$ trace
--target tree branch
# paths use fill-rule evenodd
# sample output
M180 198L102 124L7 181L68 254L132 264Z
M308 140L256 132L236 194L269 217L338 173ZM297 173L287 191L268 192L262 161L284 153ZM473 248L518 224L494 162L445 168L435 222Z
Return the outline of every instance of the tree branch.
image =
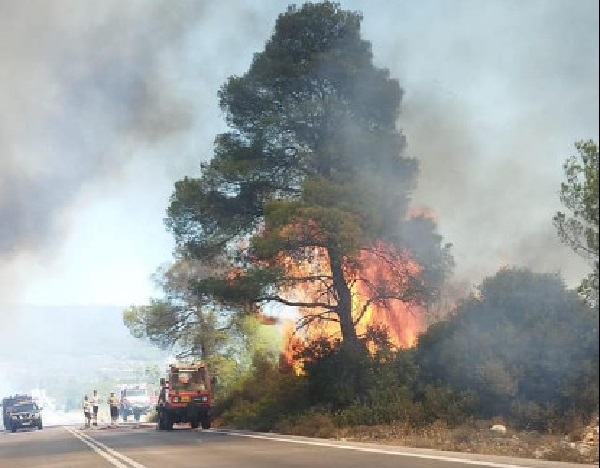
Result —
M313 302L308 302L296 301L288 300L279 296L262 296L257 298L257 302L277 302L286 305L294 307L307 308L307 309L316 308L321 308L329 310L334 311L336 307L331 305L327 303Z

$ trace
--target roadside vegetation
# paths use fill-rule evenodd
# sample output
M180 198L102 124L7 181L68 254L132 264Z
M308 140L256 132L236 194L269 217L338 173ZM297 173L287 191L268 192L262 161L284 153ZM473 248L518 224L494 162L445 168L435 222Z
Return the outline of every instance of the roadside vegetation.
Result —
M405 154L405 138L397 126L403 91L387 70L373 66L371 44L360 37L361 13L345 11L331 2L292 6L277 19L274 32L245 75L231 77L219 91L219 102L231 130L215 137L215 155L197 178L186 177L176 183L165 222L177 242L174 265L157 272L165 296L124 311L124 320L134 336L208 362L217 376L215 425L260 431L396 443L422 447L574 461L598 461L598 442L590 443L587 425L598 421L598 149L594 141L576 144L580 156L569 159L560 198L567 210L554 218L560 239L589 260L592 272L575 292L568 289L558 273L537 273L525 268L503 268L439 313L439 307L454 264L451 247L438 232L435 216L412 209L409 203L418 178L418 162ZM292 310L298 318L281 346L275 314Z
M306 363L303 376L285 370L275 356L257 356L248 375L219 402L217 424L229 427L320 437L392 442L421 447L544 458L552 460L597 462L598 451L597 436L586 445L578 445L590 431L585 428L591 422L597 424L598 400L598 316L572 291L568 291L557 275L535 273L519 269L504 269L483 283L477 294L465 300L445 319L430 327L420 338L417 348L407 350L390 348L386 343L384 330L372 330L370 348L377 351L357 357L347 355L340 343L311 343L301 356L320 354ZM495 423L508 427L507 433L496 433L490 429Z

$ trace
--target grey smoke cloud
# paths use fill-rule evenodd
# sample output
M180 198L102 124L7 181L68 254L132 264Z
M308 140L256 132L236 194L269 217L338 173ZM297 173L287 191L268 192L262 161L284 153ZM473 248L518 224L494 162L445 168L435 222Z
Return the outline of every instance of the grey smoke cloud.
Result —
M517 1L481 2L470 0L446 2L425 0L404 8L397 4L385 19L370 20L365 14L365 35L373 37L375 56L399 78L406 91L403 113L400 122L407 136L409 152L421 161L421 173L414 203L429 206L437 215L441 233L453 244L459 278L476 283L485 275L492 274L503 264L533 267L537 271L561 271L572 286L586 274L588 266L558 242L551 220L554 213L562 208L558 197L564 160L575 152L572 144L579 139L598 139L599 90L598 69L598 3L593 1L571 2L558 0L521 2ZM390 41L388 35L395 24L407 25L407 31ZM428 29L418 31L425 23Z
M46 262L55 258L78 220L78 211L83 210L95 199L108 195L115 185L146 184L148 190L168 179L170 183L185 173L195 170L201 157L209 157L215 131L216 93L218 87L232 69L223 65L220 54L230 63L239 61L241 44L252 30L256 14L251 8L237 8L238 22L225 23L217 17L237 2L221 2L218 9L208 2L192 0L173 2L166 0L147 1L141 0L90 2L75 0L47 0L37 1L0 2L0 109L0 300L13 300L19 286L32 278L28 272L32 263ZM137 181L123 175L132 165L140 172ZM159 225L168 201L166 196L163 205L155 209Z
M171 86L164 86L166 61L202 12L187 2L179 2L167 8L168 1L145 6L143 2L126 2L107 1L94 4L79 1L37 2L2 2L0 24L3 63L0 78L2 116L0 122L0 259L20 250L42 250L52 245L64 226L60 226L60 216L87 183L99 178L109 177L125 165L132 154L119 148L124 142L153 143L190 128L193 118L190 106Z

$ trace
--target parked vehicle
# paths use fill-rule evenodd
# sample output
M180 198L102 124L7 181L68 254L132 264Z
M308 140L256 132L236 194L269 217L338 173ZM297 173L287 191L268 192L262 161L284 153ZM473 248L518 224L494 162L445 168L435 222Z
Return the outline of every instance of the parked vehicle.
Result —
M4 428L8 430L10 425L10 413L14 405L21 402L30 401L34 401L30 395L22 394L16 394L2 399L2 404L3 424Z
M5 425L5 428L13 433L22 428L36 428L41 430L43 427L41 412L41 408L31 400L29 401L22 401L13 405L8 412L9 425Z
M133 416L136 421L140 420L141 416L148 413L152 406L151 396L146 384L136 384L132 385L125 385L120 390L120 417L126 422L129 416Z

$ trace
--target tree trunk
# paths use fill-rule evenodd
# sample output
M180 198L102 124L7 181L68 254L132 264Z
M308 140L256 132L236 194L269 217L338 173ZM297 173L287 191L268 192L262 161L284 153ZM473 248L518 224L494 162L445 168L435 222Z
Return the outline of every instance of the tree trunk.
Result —
M358 338L356 332L356 328L352 318L352 299L351 292L344 275L342 259L338 252L333 249L329 248L328 252L333 281L333 286L337 295L338 303L336 312L339 318L343 343L350 345L358 344Z

